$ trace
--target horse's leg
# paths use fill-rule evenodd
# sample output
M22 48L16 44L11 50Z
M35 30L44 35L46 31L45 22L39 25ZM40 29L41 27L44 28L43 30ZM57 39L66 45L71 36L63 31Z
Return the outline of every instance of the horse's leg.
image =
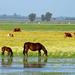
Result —
M26 54L28 57L28 49L27 49L23 50L24 57Z
M23 50L23 54L25 55L25 50Z
M43 45L42 47L43 52L44 50L44 55L47 56L47 51L45 47Z
M38 50L38 55L41 56L41 50Z
M12 54L9 56L13 56L13 52L11 51L10 53Z
M25 51L26 47L25 49L25 43L24 45L23 54L25 57Z
M13 56L13 52L8 52L8 56L12 56L11 57Z
M6 51L2 51L2 55L4 56L4 52Z
M10 52L8 50L8 56L10 56Z
M25 53L28 57L28 49L27 50L26 48Z

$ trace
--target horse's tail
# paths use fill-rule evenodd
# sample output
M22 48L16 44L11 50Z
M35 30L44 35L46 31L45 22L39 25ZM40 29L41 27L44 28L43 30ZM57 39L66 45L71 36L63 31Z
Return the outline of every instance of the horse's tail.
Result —
M42 45L42 50L43 50L45 55L47 56L47 52L46 48Z

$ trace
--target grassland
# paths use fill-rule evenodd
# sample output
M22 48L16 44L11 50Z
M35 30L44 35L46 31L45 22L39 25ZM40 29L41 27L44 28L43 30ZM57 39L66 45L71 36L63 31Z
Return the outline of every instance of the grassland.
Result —
M75 31L75 24L53 24L47 23L49 24L45 23L40 23L42 24L34 23L10 23L6 22L8 23L4 22L6 23L0 23L0 30L8 30L6 31L10 30L10 31L14 29L16 27L20 27L22 30L27 31Z
M42 24L38 25L34 23L30 24L20 23L0 23L0 48L3 46L9 46L13 49L14 55L21 55L19 54L24 55L22 54L23 48L24 41L25 42L29 42L27 41L34 42L39 42L43 44L46 48L48 51L49 58L50 57L75 57L75 35L73 34L75 30L75 25L71 25L65 24L67 25L60 24L62 25L58 24L59 25L55 24L56 25L49 24L51 25L47 24L46 25L44 24L45 25ZM65 38L64 36L64 32L66 32L64 31L71 32L73 36L72 38L67 38L69 37ZM16 27L20 27L22 30L22 32L13 32L13 29ZM39 53L35 52L37 53L29 51L29 55L32 56L34 56ZM8 35L8 33L13 33L14 35L14 37L10 37L6 35Z

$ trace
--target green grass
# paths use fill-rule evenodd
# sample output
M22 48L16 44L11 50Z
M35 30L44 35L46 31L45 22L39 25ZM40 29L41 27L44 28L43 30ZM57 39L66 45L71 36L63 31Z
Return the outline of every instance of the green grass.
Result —
M50 23L46 24L42 24L44 23L39 24L35 23L27 23L29 24L23 23L0 23L0 30L12 30L17 27L19 27L23 30L28 31L40 31L38 30L43 31L75 31L75 24L68 24L70 25L66 24L48 24Z
M31 23L26 24L24 23L0 23L0 48L5 45L11 47L13 49L14 55L20 56L24 54L22 54L23 49L23 45L24 43L29 41L32 42L39 42L43 44L46 48L48 51L48 56L51 57L57 58L58 57L62 57L60 58L65 57L75 57L75 35L73 34L75 31L75 25L73 24L67 25L69 24L51 24L47 23L49 24L45 24L41 23L43 24ZM67 31L72 33L73 37L71 38L64 38L64 31ZM13 29L16 27L20 27L23 31L18 33L13 32ZM36 52L30 52L29 50L29 56L35 56L39 55L37 53L39 52L34 53ZM13 33L14 35L14 37L8 37L7 34L9 33ZM1 51L0 53L1 55Z
M9 73L5 74L7 73L1 75L14 75L12 74L17 75L74 75L75 73L69 73L65 72L67 73L61 72L18 72L14 73Z

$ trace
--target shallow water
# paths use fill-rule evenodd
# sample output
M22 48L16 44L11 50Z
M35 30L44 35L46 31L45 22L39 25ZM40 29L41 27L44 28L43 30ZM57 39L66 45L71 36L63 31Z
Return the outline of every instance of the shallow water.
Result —
M42 74L46 75L44 74L49 75L49 74L52 75L50 74L55 75L75 75L75 59L73 58L52 58L38 57L12 57L14 58L7 57L3 58L5 57L0 57L0 75L14 75L12 74L16 75L20 75L18 74L23 75L23 74L27 75L25 74L30 75L35 75L36 72L37 74L38 75L38 74L41 75L39 74L44 75Z

